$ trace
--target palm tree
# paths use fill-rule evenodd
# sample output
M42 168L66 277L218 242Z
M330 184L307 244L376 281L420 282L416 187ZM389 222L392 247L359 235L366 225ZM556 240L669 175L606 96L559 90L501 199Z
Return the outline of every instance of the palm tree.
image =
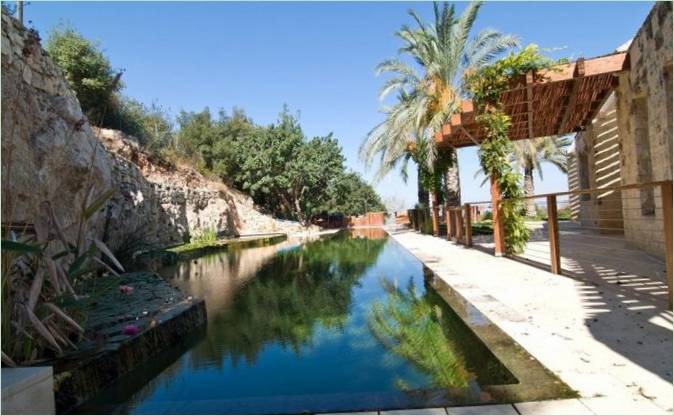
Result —
M567 154L566 149L571 143L571 138L568 136L548 136L533 139L514 141L511 156L511 162L518 168L523 170L524 178L524 196L530 196L534 195L534 181L533 174L534 170L538 171L540 179L544 179L541 167L541 162L547 162L552 164L564 173L567 173ZM526 199L526 216L536 216L536 207L534 199Z
M502 34L492 29L485 29L469 40L469 35L481 6L481 0L470 3L460 17L456 19L454 5L434 3L434 24L428 25L413 11L408 12L418 25L413 29L405 25L395 34L404 41L400 52L410 57L423 72L420 77L413 66L400 59L387 60L378 65L376 73L390 73L394 76L384 84L380 94L382 98L397 90L399 99L392 112L386 111L387 119L371 131L361 147L361 157L368 164L379 154L386 163L381 165L378 176L384 176L400 162L405 166L410 157L410 143L427 143L428 154L425 158L428 171L433 172L437 153L433 135L458 107L464 94L462 80L464 73L470 69L477 69L490 63L501 54L519 43L516 37ZM436 174L447 174L445 181L447 202L453 205L460 205L460 186L455 149L450 149L453 168ZM437 195L432 200L437 201Z
M397 102L393 106L385 107L381 110L386 116L384 120L369 132L366 140L361 144L359 152L366 165L370 165L375 157L379 154L379 167L375 176L376 181L380 180L396 167L400 165L400 171L404 181L408 178L407 170L410 159L417 164L418 205L427 205L429 200L429 194L422 182L424 164L421 163L419 149L426 149L425 136L416 130L416 121L419 117L418 94L414 88L401 86L398 91ZM416 74L412 73L409 84L420 82Z

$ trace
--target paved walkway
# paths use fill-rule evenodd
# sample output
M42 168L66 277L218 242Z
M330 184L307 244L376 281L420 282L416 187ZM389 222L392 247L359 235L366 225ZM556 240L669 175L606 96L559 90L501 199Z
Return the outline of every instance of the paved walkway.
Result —
M589 282L598 283L605 282L622 286L623 295L644 306L649 305L655 299L665 302L667 297L666 268L664 261L641 250L621 235L600 234L595 231L584 229L577 224L564 221L560 223L559 235L561 266L565 275ZM550 256L547 226L544 222L529 222L531 237L524 250L517 258L548 269L550 264ZM493 251L493 237L489 235L479 235L474 238L475 245Z
M581 414L582 409L595 414L672 414L672 313L666 309L666 296L635 296L631 287L616 283L615 279L583 279L582 274L574 277L558 276L510 259L495 257L480 250L470 249L441 239L407 230L390 231L391 235L510 336L581 395L579 400L514 405L518 413L555 414ZM457 408L442 409L456 415ZM405 413L418 413L412 410Z

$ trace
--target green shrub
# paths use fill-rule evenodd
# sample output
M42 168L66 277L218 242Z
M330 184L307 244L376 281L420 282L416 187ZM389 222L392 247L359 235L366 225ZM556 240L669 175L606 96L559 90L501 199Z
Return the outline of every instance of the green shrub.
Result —
M217 232L215 229L205 229L197 232L192 236L190 238L190 244L197 245L206 245L215 243L218 241Z
M121 73L115 74L109 61L102 52L98 44L88 40L73 28L64 26L55 29L50 33L45 48L56 64L62 69L69 84L76 94L83 111L93 124L107 127L108 122L112 119L111 112L116 105L115 100L115 93L123 88L120 79Z

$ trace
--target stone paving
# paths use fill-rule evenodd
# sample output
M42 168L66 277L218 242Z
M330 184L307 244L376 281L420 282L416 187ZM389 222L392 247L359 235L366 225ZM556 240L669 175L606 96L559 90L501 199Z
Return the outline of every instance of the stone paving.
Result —
M407 230L389 229L391 236L409 250L454 289L572 388L580 393L580 399L463 408L409 409L403 414L445 414L539 414L672 414L672 312L666 309L666 299L661 296L637 296L638 290L616 284L614 279L584 279L580 276L560 276L510 259L495 257L480 250L470 249L441 239Z

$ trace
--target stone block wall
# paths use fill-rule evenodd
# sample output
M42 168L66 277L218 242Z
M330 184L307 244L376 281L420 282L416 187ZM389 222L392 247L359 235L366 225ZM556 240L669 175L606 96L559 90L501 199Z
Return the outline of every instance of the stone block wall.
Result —
M668 180L672 178L672 2L657 2L627 49L628 69L618 75L616 89L604 104L598 115L584 131L577 134L573 150L569 158L569 189L596 188ZM662 201L658 185L638 189L594 195L590 197L575 196L570 199L573 217L588 227L622 228L625 237L647 252L661 258L665 256L662 210Z
M583 132L577 134L575 139L574 148L568 155L569 173L568 177L570 190L613 187L621 184L621 167L620 136L614 95L610 95L596 116ZM573 219L578 220L583 226L607 234L622 234L623 224L621 191L607 191L590 194L574 195L570 200L571 209Z
M672 2L656 2L653 8L628 49L629 69L621 74L616 92L616 104L618 115L622 154L621 163L623 184L641 183L672 179ZM647 251L659 257L664 257L664 238L660 189L651 187L623 192L623 213L625 228L625 236Z
M61 71L41 48L38 34L28 30L17 21L2 13L2 133L1 147L2 155L2 223L32 223L42 216L40 206L43 201L50 202L67 235L71 235L76 231L67 227L77 221L82 203L90 185L95 196L112 186L111 157L96 140L75 96L69 87ZM97 235L102 234L102 214L97 213L91 221L90 234Z

